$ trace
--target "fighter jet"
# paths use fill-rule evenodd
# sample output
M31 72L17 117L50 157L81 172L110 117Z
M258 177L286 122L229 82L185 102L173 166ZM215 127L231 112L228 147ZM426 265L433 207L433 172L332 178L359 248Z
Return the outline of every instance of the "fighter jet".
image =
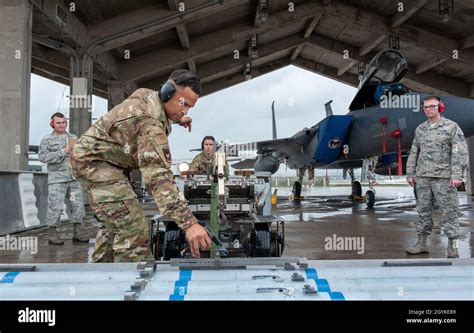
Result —
M365 199L368 207L373 207L375 203L375 174L390 175L404 175L407 158L413 140L416 127L426 120L422 107L422 100L427 94L412 91L400 82L408 68L406 60L399 51L389 49L379 53L373 58L360 77L358 91L349 107L349 112L345 115L333 115L330 102L326 103L326 118L313 126L302 130L287 138L276 139L276 127L273 119L273 140L255 142L257 149L257 157L253 160L247 160L231 165L237 169L253 167L257 171L268 171L273 174L279 169L280 163L285 163L289 168L297 170L299 180L294 182L293 189L295 197L301 196L302 179L307 171L309 180L314 178L314 169L343 169L349 173L351 178L353 196L362 196L362 186L354 177L354 169L365 167L369 186ZM443 116L458 123L467 137L474 135L474 100L452 96L439 96L446 107Z

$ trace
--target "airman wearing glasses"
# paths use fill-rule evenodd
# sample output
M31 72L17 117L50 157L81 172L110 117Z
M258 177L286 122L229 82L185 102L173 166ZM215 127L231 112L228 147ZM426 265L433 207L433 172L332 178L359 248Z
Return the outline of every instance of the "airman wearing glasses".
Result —
M408 254L416 254L429 253L427 239L432 230L433 224L432 213L434 200L438 203L441 211L441 228L448 238L447 258L459 258L457 241L459 236L458 203L457 187L461 185L464 172L468 164L468 153L466 140L462 131L458 124L442 116L444 105L438 96L426 96L423 101L423 110L428 120L416 128L415 135L407 163L407 181L410 186L416 186L417 196L417 209L419 216L419 220L417 224L418 242L413 246L407 249Z

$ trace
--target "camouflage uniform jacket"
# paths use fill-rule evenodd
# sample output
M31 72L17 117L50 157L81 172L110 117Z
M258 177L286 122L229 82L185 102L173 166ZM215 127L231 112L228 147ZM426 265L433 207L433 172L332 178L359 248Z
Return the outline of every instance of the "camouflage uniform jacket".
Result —
M207 174L208 170L209 167L213 165L214 159L214 154L209 157L205 156L204 152L199 153L201 154L196 155L192 161L190 166L190 170L198 171L199 173L203 174ZM227 161L226 164L224 168L224 172L226 178L229 174L229 167Z
M68 161L68 156L64 149L67 146L68 138L77 139L76 135L65 132L65 135L58 135L53 131L52 133L45 136L41 141L38 154L39 161L47 164L48 174L48 184L53 184L73 181Z
M205 174L206 173L209 166L213 164L214 159L214 155L211 155L211 156L207 158L204 153L204 152L199 153L201 154L196 155L192 161L190 166L190 170L196 171L200 173Z
M171 132L171 125L156 91L142 88L137 90L124 101L112 109L98 120L79 140L75 145L72 158L74 173L80 180L85 180L90 183L105 182L111 183L111 191L103 190L103 194L95 194L94 200L101 202L107 202L131 199L132 192L127 187L119 186L120 182L124 179L120 170L127 171L139 168L150 191L161 213L175 220L179 227L184 229L197 222L183 195L178 189L173 179L173 174L170 168L172 160L167 137Z
M415 131L415 136L408 159L406 168L408 177L426 177L456 179L461 180L468 163L468 151L465 137L461 129L458 124L446 118L442 117L441 121L433 126L427 121L419 125Z

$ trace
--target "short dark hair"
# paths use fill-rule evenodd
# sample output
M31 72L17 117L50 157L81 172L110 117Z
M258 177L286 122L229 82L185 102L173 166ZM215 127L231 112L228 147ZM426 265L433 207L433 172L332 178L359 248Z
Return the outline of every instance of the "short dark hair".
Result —
M201 148L204 149L204 142L207 140L212 140L215 144L215 140L216 141L214 137L210 135L208 135L204 137L201 143Z
M423 101L423 105L425 101L428 100L435 99L439 101L437 102L441 102L441 100L438 96L434 95L429 95L424 97L422 103Z
M188 70L180 69L181 70L176 70L171 73L169 77L170 81L171 80L177 85L185 87L187 86L192 88L191 89L198 95L202 94L201 93L201 85L200 80L197 75L193 72Z
M63 118L67 118L64 116L65 115L59 112L57 112L55 113L51 116L51 120L55 119L54 118L54 117Z

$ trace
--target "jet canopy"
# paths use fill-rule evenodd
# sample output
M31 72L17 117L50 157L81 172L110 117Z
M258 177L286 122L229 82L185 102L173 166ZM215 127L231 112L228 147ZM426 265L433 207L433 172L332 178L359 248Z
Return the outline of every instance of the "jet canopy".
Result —
M399 82L408 70L408 65L406 59L396 50L389 49L378 53L371 61L362 75L360 76L359 89L349 108L351 111L377 105L379 102L380 95L390 90L393 94L400 95L409 92L409 89Z
M369 82L378 82L391 83L400 81L408 69L407 63L404 57L396 50L388 49L390 50L385 50L377 54L370 62L361 78L359 85L359 89Z

